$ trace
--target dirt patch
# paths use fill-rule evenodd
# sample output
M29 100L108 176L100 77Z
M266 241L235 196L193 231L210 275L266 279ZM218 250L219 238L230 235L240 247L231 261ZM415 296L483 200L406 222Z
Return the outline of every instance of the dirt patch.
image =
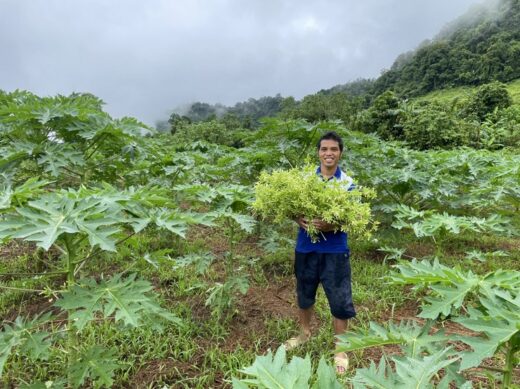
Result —
M291 277L280 283L273 283L267 286L252 285L244 296L239 296L236 302L237 313L232 317L227 325L228 333L225 339L218 340L201 337L196 340L199 349L194 358L188 362L165 360L152 361L141 368L134 376L135 388L146 387L157 382L163 382L174 384L182 381L189 386L190 377L194 378L201 374L200 368L204 363L204 357L207 350L217 346L224 353L233 353L237 348L252 349L260 337L264 337L267 332L266 323L267 318L279 318L296 317L295 290L294 281ZM209 308L205 306L205 296L195 295L182 300L190 306L191 319L196 322L204 322L211 319L211 313ZM229 383L225 381L223 373L217 375L210 385L213 388L229 388ZM278 346L274 339L263 341L258 352L263 353Z
M194 359L188 362L170 361L166 362L162 361L148 364L139 370L134 377L134 382L139 382L139 388L162 380L169 383L177 383L181 380L189 385L189 379L200 375L199 366L204 365L204 357L206 350L216 346L224 353L232 353L238 348L251 349L259 337L267 333L266 324L266 318L277 318L296 317L294 280L285 283L278 283L267 286L251 286L246 295L240 297L236 303L237 313L227 326L229 332L225 339L220 342L204 338L196 339L199 349ZM210 311L204 304L203 296L192 296L187 299L191 309L192 320L203 321L210 319ZM210 385L213 388L228 388L229 384L221 373L217 375ZM263 341L258 353L265 353L269 348L273 349L279 346L272 341ZM157 364L163 364L161 376L157 372Z
M200 371L195 362L183 362L167 360L162 360L152 364L148 364L145 368L140 370L132 380L134 383L132 388L138 389L151 387L156 388L160 388L156 384L162 381L169 385L168 388L179 388L190 387L190 381L195 381L200 374ZM211 388L228 388L229 384L225 382L224 377L222 373L217 373L214 380L211 385Z
M362 360L367 361L366 366L373 362L377 365L380 361L383 356L402 355L400 347L396 345L389 345L382 347L374 347L363 350Z
M168 385L172 388L183 387L190 387L190 381L196 381L201 373L201 368L204 364L204 356L206 351L216 343L204 338L199 338L197 342L199 350L195 356L189 361L178 361L171 359L164 359L149 361L136 372L131 381L132 383L131 388L139 389L153 387L161 388L157 385L162 382ZM223 372L218 372L210 386L212 388L228 388L229 384L225 381Z
M407 245L405 254L412 257L417 258L422 258L428 256L434 255L435 251L434 245L424 241L422 242L412 242Z
M146 388L155 383L167 380L170 381L175 382L188 377L196 377L199 372L197 368L192 363L174 361L170 359L162 359L160 360L152 360L147 363L137 371L132 380L131 388L139 389Z
M267 288L255 286L251 287L245 297L242 299L241 304L245 311L248 307L255 306L259 307L264 312L270 316L275 317L285 317L290 313L295 306L295 289L294 280L291 279L291 282L269 285Z
M520 240L509 240L507 241L502 242L498 245L498 249L508 252L512 251L516 251L520 250Z
M279 284L273 284L266 287L252 286L248 291L246 295L242 297L238 303L238 309L239 313L234 317L229 327L230 333L222 347L227 352L231 352L239 346L246 348L250 347L259 334L266 333L265 322L267 318L275 318L296 317L295 298L295 287L294 282ZM272 342L268 342L262 346L262 350L266 351L273 346Z
M5 244L0 246L0 260L5 261L15 260L16 258L29 252L34 252L36 249L36 245L29 243L16 240L11 240Z
M211 252L217 256L221 255L228 251L230 247L229 244L229 239L223 235L219 228L214 227L210 227L199 225L190 227L189 234L187 234L187 238L189 242L202 241L206 247L211 248Z
M420 303L419 301L410 299L411 300L407 300L405 304L397 309L394 313L393 318L398 321L416 319L416 317L419 312ZM387 320L389 319L391 318L387 318Z
M501 250L509 252L510 251L516 251L520 250L520 239L513 237L499 237L494 236L489 238L485 236L481 239L471 240L471 246L475 249L486 252L489 251Z
M383 263L384 260L387 253L375 248L374 248L363 252L361 256L364 260L377 263Z
M204 322L210 319L211 313L210 309L205 305L205 297L200 295L189 296L186 300L186 302L189 306L191 311L192 320L199 322Z
M230 251L230 245L229 238L223 234L221 227L210 227L199 225L190 227L190 233L187 235L187 239L191 242L200 241L204 242L205 247L208 247L215 256L219 257ZM242 253L249 253L260 257L263 253L258 244L259 237L253 234L250 234L243 237L236 245L235 251Z
M54 300L50 301L48 298L41 296L34 296L28 300L27 300L22 303L17 307L12 309L7 313L3 319L6 322L13 322L17 316L21 316L27 318L31 318L31 319L35 316L46 312L53 311L54 314L58 314L60 312L59 308L53 307Z

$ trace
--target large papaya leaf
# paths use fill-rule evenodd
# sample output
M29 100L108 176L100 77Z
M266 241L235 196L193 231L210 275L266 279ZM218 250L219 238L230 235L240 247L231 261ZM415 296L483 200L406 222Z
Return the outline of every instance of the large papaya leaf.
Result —
M129 220L130 223L135 232L140 232L150 224L154 224L160 228L164 228L184 238L188 224L176 213L163 209L152 209L142 213L138 216Z
M254 194L251 188L247 186L225 184L227 185L220 185L217 189L218 196L215 203L216 208L220 210L230 210L236 213L243 212L252 204L254 198Z
M88 115L85 121L74 123L74 125L69 127L69 131L74 131L81 137L87 140L95 141L104 138L101 142L108 147L116 141L123 141L122 144L133 138L141 137L145 135L154 133L154 130L135 119L126 117L119 119L112 119L109 115L104 112L96 112Z
M427 304L423 305L421 313L417 316L429 319L435 319L442 315L446 317L451 314L452 310L456 310L461 308L467 295L477 287L478 283L475 279L468 279L470 280L465 280L455 285L446 286L440 285L436 285L430 286L431 290L435 292L436 296L434 297L429 296L424 298L424 300Z
M372 361L369 368L357 370L355 377L351 380L355 389L375 388L380 389L419 389L448 388L449 382L443 381L437 385L432 382L437 376L440 370L444 369L458 360L456 358L447 358L451 353L450 348L446 348L428 356L406 357L396 357L392 359L395 365L395 370L392 370L391 365L386 363L383 357L377 367ZM470 381L457 386L459 388L468 389L472 387Z
M415 357L421 354L425 349L432 350L436 350L446 344L448 339L442 330L429 334L434 321L429 321L423 326L414 321L410 320L401 322L398 325L391 323L385 328L371 321L369 331L350 332L338 336L337 352L353 351L373 347L381 347L387 345L402 345L404 350L408 356Z
M375 388L382 389L399 388L401 387L399 381L391 374L393 373L390 367L385 363L385 358L382 358L377 366L372 360L369 367L364 369L356 369L356 375L352 378L353 387L356 389Z
M166 320L180 323L179 319L169 312L158 305L152 291L153 287L149 281L137 279L135 273L125 278L120 274L116 274L110 279L97 282L93 279L82 280L81 284L72 286L69 291L63 292L61 298L56 301L55 305L70 312L69 316L78 330L83 329L88 322L94 320L98 314L106 318L114 316L115 322L121 322L125 325L136 327L145 323L150 323L154 320Z
M72 380L72 384L75 389L86 383L86 380L89 379L95 383L95 387L112 387L114 371L121 366L117 363L116 351L114 349L106 350L99 346L94 346L85 350L81 350L78 357L70 367L69 373Z
M265 356L257 356L252 366L250 366L241 370L241 372L251 377L240 380L233 378L233 387L238 389L250 387L272 389L304 389L309 388L309 380L311 376L311 363L309 355L304 359L295 356L288 364L286 361L286 352L284 347L280 346L274 356L270 350Z
M241 185L231 184L212 186L205 183L198 183L194 184L189 184L177 185L175 188L184 199L196 201L212 205L212 208L221 211L225 211L242 212L253 202L253 193L250 187Z
M42 169L53 177L57 177L61 175L64 169L68 168L72 169L76 166L83 166L85 163L82 152L75 150L70 144L58 144L47 144L44 151L37 160L38 164L44 168Z
M206 252L204 253L190 253L181 257L175 258L173 259L174 263L173 268L176 269L193 266L197 274L201 275L205 273L208 269L212 262L214 261L215 257L211 252Z
M221 212L219 217L227 217L233 220L238 224L241 229L248 233L254 232L253 231L253 229L256 224L256 220L251 216L250 215L240 214L232 212Z
M509 220L499 215L493 215L488 218L483 218L451 215L446 212L441 213L437 213L433 211L417 211L409 206L400 205L395 208L396 212L396 221L391 225L395 228L399 229L408 228L413 230L415 235L419 238L424 237L433 237L438 236L444 233L455 234L455 235L465 231L484 232L490 232L510 235L511 228Z
M78 112L77 108L69 104L63 104L63 99L61 102L59 95L56 99L48 98L41 99L39 107L31 111L31 113L36 120L42 124L46 124L53 119L60 118L67 116L77 116Z
M43 187L44 187L50 183L49 181L42 181L35 177L30 178L22 184L15 187L13 187L11 181L4 176L0 176L0 210L8 209L15 205L19 206L25 203L30 199L33 199L44 193Z
M191 184L184 184L175 186L175 190L184 198L188 200L195 200L204 203L211 203L219 195L216 189L205 183L193 183ZM172 167L168 168L167 172L172 171ZM177 166L174 168L178 168Z
M470 271L464 272L458 266L450 267L440 264L436 258L433 262L425 260L419 262L415 259L410 262L402 262L396 265L400 273L393 272L389 277L391 282L399 284L411 284L420 287L427 286L434 292L434 296L429 296L424 299L428 304L423 307L420 317L434 319L441 315L448 316L453 310L461 307L469 294L481 295L499 292L503 290L514 290L520 287L520 272L498 270L483 276L477 275Z
M498 349L515 336L519 336L520 332L520 293L517 292L516 296L504 291L487 291L485 297L481 297L480 302L487 312L470 308L469 311L469 316L454 319L453 320L474 331L482 333L482 335L473 337L467 336L460 336L456 338L462 341L470 346L474 352L463 353L461 368L465 369L479 365L483 359L493 356Z
M8 171L6 172L12 171L13 167L18 165L24 160L28 158L29 154L25 151L0 149L2 156L0 159L0 172Z
M133 227L137 233L150 224L166 229L183 237L188 224L199 224L212 225L212 220L217 216L196 214L163 208L155 208L156 203L170 205L161 188L131 188L122 192L107 184L102 188L95 189L63 190L45 194L16 208L0 221L0 238L21 238L35 243L46 250L64 234L76 234L85 236L92 247L99 246L102 250L115 251L116 234L120 232L125 224Z
M90 112L80 121L75 121L67 126L67 132L73 133L86 140L91 140L105 133L109 132L112 121L110 117L107 113L100 111L95 112Z
M317 377L315 384L312 387L312 389L340 389L344 386L338 381L334 367L328 365L323 357L321 357L318 366L316 373Z
M49 321L51 314L49 313L44 315L34 317L31 321L18 316L12 325L6 324L0 333L0 377L2 374L3 368L13 348L17 347L20 353L28 357L33 360L46 360L50 354L49 349L51 342L50 338L51 334L45 331L39 331L38 329L41 324Z
M173 205L171 198L170 190L168 188L157 186L153 186L133 187L133 186L126 189L125 191L128 195L128 202L132 203L136 203L144 207L166 207L171 208ZM109 188L112 188L112 192L120 192L120 191L112 187ZM108 184L104 184L108 187Z
M48 193L36 200L29 201L26 205L16 208L15 213L7 215L4 220L0 221L0 238L21 238L35 243L46 250L64 233L70 234L81 233L87 235L91 246L99 245L103 250L115 251L115 239L113 235L120 231L118 226L121 222L121 206L114 201L92 197L78 199L75 192L59 191L61 192Z

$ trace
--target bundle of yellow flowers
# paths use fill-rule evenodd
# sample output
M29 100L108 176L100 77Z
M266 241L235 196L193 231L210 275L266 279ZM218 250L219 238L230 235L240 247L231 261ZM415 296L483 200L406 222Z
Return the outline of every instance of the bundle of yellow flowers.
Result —
M254 211L265 220L280 223L287 219L294 219L300 217L304 217L308 220L320 219L335 226L335 231L341 231L360 236L369 237L375 225L372 221L370 206L366 201L375 197L375 190L368 188L357 188L349 191L342 181L333 180L325 181L316 174L313 167L308 166L302 169L296 168L284 171L278 170L271 173L263 172L255 186L256 197L253 206ZM313 241L318 241L321 233L310 223L307 232Z

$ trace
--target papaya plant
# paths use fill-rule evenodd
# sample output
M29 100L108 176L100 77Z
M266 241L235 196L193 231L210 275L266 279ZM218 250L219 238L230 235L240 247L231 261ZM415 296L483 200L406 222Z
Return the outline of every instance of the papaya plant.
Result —
M451 382L460 387L469 387L464 377L458 373L460 366L460 357L455 350L448 346L448 338L441 329L432 334L433 320L428 321L424 326L415 321L411 320L401 322L397 324L390 323L385 327L371 321L368 330L353 331L338 336L337 352L343 352L361 350L374 347L382 347L390 345L400 345L402 355L383 356L378 365L372 362L368 368L358 369L352 381L355 388L448 388ZM445 373L443 379L435 385L441 370Z
M28 92L0 93L0 237L3 241L18 240L34 243L40 250L53 251L53 260L38 274L1 274L10 278L33 279L56 279L41 289L21 289L25 292L40 292L56 302L59 313L37 315L33 318L18 318L11 324L6 322L0 334L1 343L0 376L11 356L42 360L50 357L50 349L64 351L68 359L67 380L70 386L77 387L89 379L100 385L110 385L117 363L113 362L114 351L97 347L82 350L77 339L85 323L108 317L129 326L141 325L155 317L170 321L177 319L155 303L155 296L149 283L130 277L115 277L107 282L82 277L84 265L104 251L114 252L118 243L149 225L167 229L176 234L183 234L188 219L176 216L166 192L153 187L120 189L101 183L89 188L82 186L94 180L105 179L115 182L131 165L130 161L138 143L149 129L134 119L129 118L114 120L102 110L102 101L89 94L41 98ZM96 305L87 305L87 296L96 296ZM0 288L15 291L21 288L1 284ZM124 300L120 296L134 296L134 301ZM56 283L65 278L65 283L56 289ZM67 340L63 344L62 333L67 333ZM80 311L83 321L75 321ZM72 302L80 304L74 308ZM95 358L99 363L93 364Z
M182 237L187 226L196 220L194 215L159 207L171 202L164 194L164 190L157 188L130 188L126 190L118 190L106 184L103 188L62 189L41 194L36 189L34 198L28 197L23 202L17 194L26 192L12 189L8 203L18 202L17 206L4 208L0 214L0 240L19 239L33 243L45 250L53 249L61 254L52 271L44 272L42 276L53 277L63 275L67 281L59 290L46 290L56 298L54 306L61 309L59 314L47 314L30 319L17 318L13 325L6 324L0 334L0 373L13 350L27 358L41 360L49 357L49 347L60 342L60 333L67 333L67 340L63 348L68 360L67 379L70 386L79 387L89 377L98 385L110 386L117 365L114 352L97 345L95 349L83 350L78 341L78 337L87 324L96 321L100 317L113 320L116 325L131 327L150 325L156 326L163 321L173 321L179 323L179 319L158 305L151 283L137 279L135 275L124 276L119 273L108 279L98 280L80 276L83 265L103 251L114 252L118 243L145 228L162 228ZM62 313L66 315L65 327L55 325ZM94 365L84 362L94 358L105 360L103 364ZM56 330L52 332L44 330L50 326ZM41 187L33 182L32 187Z
M206 306L211 307L212 314L219 320L228 318L232 315L235 301L237 294L246 294L249 288L249 281L247 273L243 267L247 265L237 253L237 248L244 234L252 233L256 222L254 218L248 214L250 205L252 201L252 190L245 186L233 184L227 184L211 185L207 183L179 185L175 187L179 197L179 201L190 201L193 207L210 207L206 211L213 217L216 223L220 226L229 246L228 250L223 255L222 261L224 272L224 279L220 282L214 282L207 290Z
M420 211L408 206L400 204L395 207L396 213L396 219L391 226L397 229L411 229L417 238L430 237L436 245L437 251L437 255L441 256L444 243L450 235L457 235L469 231L481 233L491 233L509 235L513 232L509 220L498 215L493 215L487 218L481 218L473 216L463 216L451 215L445 212L439 213L432 210Z
M73 94L69 96L62 96L41 98L28 92L18 91L3 95L0 101L0 172L16 172L17 179L24 180L30 177L38 176L62 181L69 186L76 186L97 180L111 181L122 177L131 167L130 161L136 158L137 154L143 151L143 135L152 134L153 130L133 118L113 119L102 109L103 102L95 96L88 94Z
M388 277L392 283L412 285L416 288L428 288L432 294L426 298L419 317L431 319L450 316L452 320L479 334L475 336L458 335L452 338L467 344L473 350L459 353L461 360L460 369L463 370L480 365L483 360L500 352L505 354L505 367L497 370L502 373L502 386L507 389L511 385L513 371L519 360L518 355L520 351L520 281L520 272L500 269L483 275L477 275L470 270L465 272L458 267L450 267L440 264L436 259L433 263L426 260L419 262L415 260L409 262L402 262L396 266L400 273L395 272Z

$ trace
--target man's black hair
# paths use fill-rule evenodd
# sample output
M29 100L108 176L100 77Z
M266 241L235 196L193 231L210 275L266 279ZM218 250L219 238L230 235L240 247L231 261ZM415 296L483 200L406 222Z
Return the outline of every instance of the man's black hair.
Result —
M321 146L321 141L324 140L333 140L337 142L339 146L341 152L343 152L344 147L342 138L334 131L330 131L321 136L317 144L317 149L319 150Z

